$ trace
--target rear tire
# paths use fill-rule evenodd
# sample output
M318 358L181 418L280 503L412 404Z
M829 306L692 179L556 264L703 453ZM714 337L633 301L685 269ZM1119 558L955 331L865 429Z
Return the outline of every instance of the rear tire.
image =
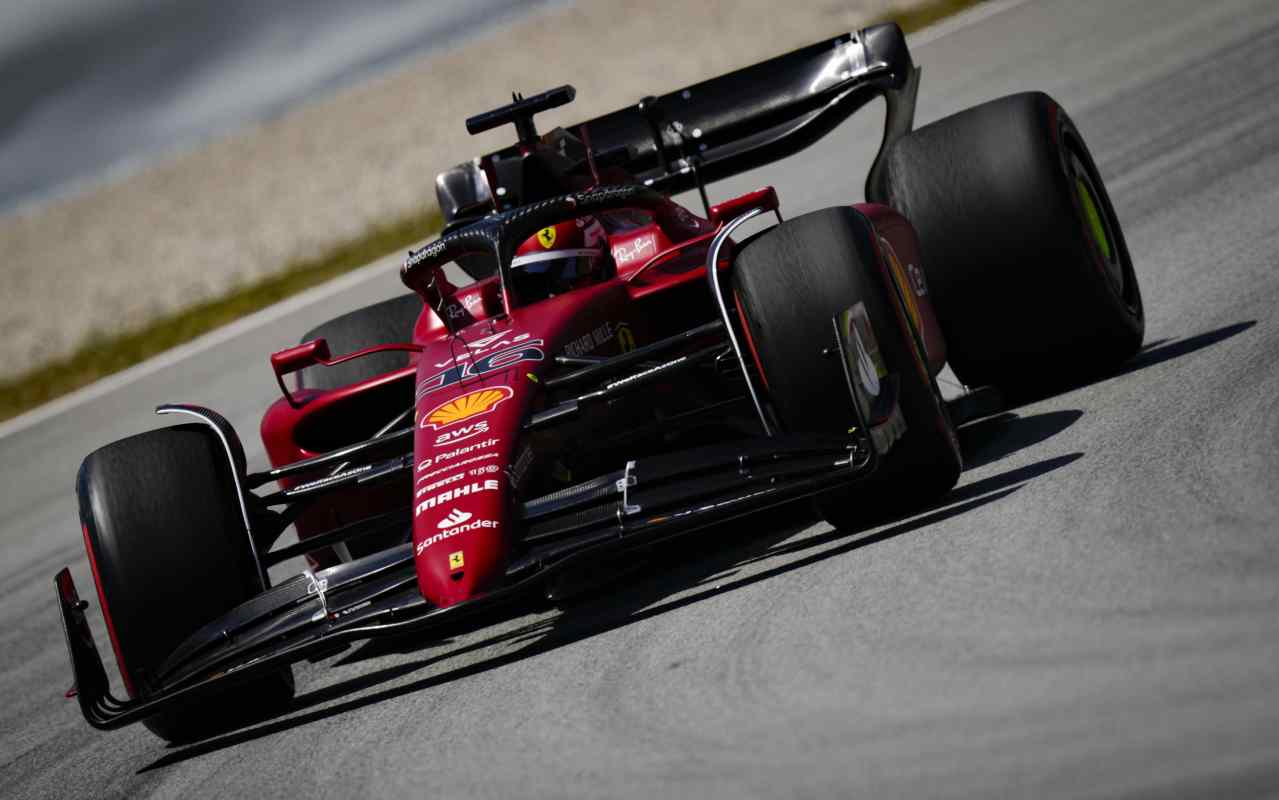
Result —
M1044 93L1025 93L994 100L926 126L899 140L886 155L886 202L910 219L919 234L924 269L955 374L969 386L996 385L1013 397L1099 374L1136 354L1144 336L1144 315L1140 291L1119 221L1083 139L1063 109Z
M853 208L830 208L788 220L748 241L734 261L733 284L748 333L773 406L785 430L846 436L855 419L853 403L839 359L821 352L835 344L832 317L859 302L864 304L888 372L899 377L901 410L907 425L906 433L885 456L877 472L865 481L817 497L820 513L836 527L847 528L929 502L955 485L962 467L956 438L897 294L880 263L871 223Z
M407 294L364 307L327 321L306 333L301 342L322 338L326 340L333 355L340 355L381 344L411 342L416 322L424 307L422 299L417 294ZM404 368L409 365L409 353L389 351L374 354L330 367L315 366L304 369L298 373L298 387L325 390L339 388Z
M198 423L152 431L113 443L90 454L82 464L77 481L81 522L103 612L129 695L146 699L162 689L155 673L172 651L194 631L264 590L244 526L227 457L215 433ZM234 720L286 705L293 696L292 673L288 669L233 688L208 699L158 714L144 722L154 733L169 741L185 741Z

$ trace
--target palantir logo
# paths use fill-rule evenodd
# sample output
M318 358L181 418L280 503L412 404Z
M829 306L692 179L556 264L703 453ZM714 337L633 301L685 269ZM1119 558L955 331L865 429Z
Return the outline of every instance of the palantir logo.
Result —
M470 519L473 515L455 508L442 520L438 524L438 528L443 529L459 525Z

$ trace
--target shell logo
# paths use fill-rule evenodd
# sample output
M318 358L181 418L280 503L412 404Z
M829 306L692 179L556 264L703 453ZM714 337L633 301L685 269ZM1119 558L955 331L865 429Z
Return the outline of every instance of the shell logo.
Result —
M429 424L432 428L439 429L490 412L503 401L513 396L513 391L507 386L479 389L456 397L437 406L422 418L421 427L425 428Z

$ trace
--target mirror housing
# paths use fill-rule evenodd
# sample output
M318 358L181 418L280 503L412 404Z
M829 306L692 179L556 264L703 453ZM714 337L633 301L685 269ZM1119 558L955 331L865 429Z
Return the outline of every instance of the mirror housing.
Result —
M762 208L767 211L776 212L780 206L780 202L774 186L767 186L762 188L717 204L711 207L709 213L709 219L711 223L718 226L727 222L754 208Z

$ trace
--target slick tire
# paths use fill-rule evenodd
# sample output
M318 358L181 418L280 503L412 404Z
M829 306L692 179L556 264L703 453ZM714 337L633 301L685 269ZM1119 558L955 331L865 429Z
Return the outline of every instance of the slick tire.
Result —
M417 294L407 294L364 307L327 321L308 332L300 341L305 342L320 338L326 339L332 354L337 356L380 344L408 342L412 340L414 326L423 308L423 300ZM338 388L379 376L406 367L409 363L409 353L391 351L370 355L331 367L319 366L308 367L298 373L298 387L325 390Z
M78 473L77 492L83 533L110 638L129 695L146 699L160 691L157 671L174 649L196 630L264 590L253 558L226 454L213 431L201 425L184 425L140 434L103 447L87 456ZM291 670L285 670L233 687L217 695L155 715L144 723L158 736L172 742L186 741L249 716L285 706L294 693Z
M1139 286L1121 227L1098 170L1077 128L1060 105L1044 93L1025 93L994 100L926 126L899 140L885 156L886 203L907 216L918 232L926 277L956 377L970 386L996 385L1013 398L1100 375L1137 353L1144 335L1144 314Z
M853 208L831 208L790 219L748 241L738 254L733 266L733 285L752 352L765 382L767 394L784 430L794 433L827 433L845 438L856 417L842 365L828 350L836 345L832 317L859 302L864 304L888 373L900 382L899 404L907 425L906 433L885 456L875 474L868 479L818 496L817 506L824 518L837 528L850 528L930 502L954 486L961 470L961 459L954 431L895 288L879 260L871 223Z

